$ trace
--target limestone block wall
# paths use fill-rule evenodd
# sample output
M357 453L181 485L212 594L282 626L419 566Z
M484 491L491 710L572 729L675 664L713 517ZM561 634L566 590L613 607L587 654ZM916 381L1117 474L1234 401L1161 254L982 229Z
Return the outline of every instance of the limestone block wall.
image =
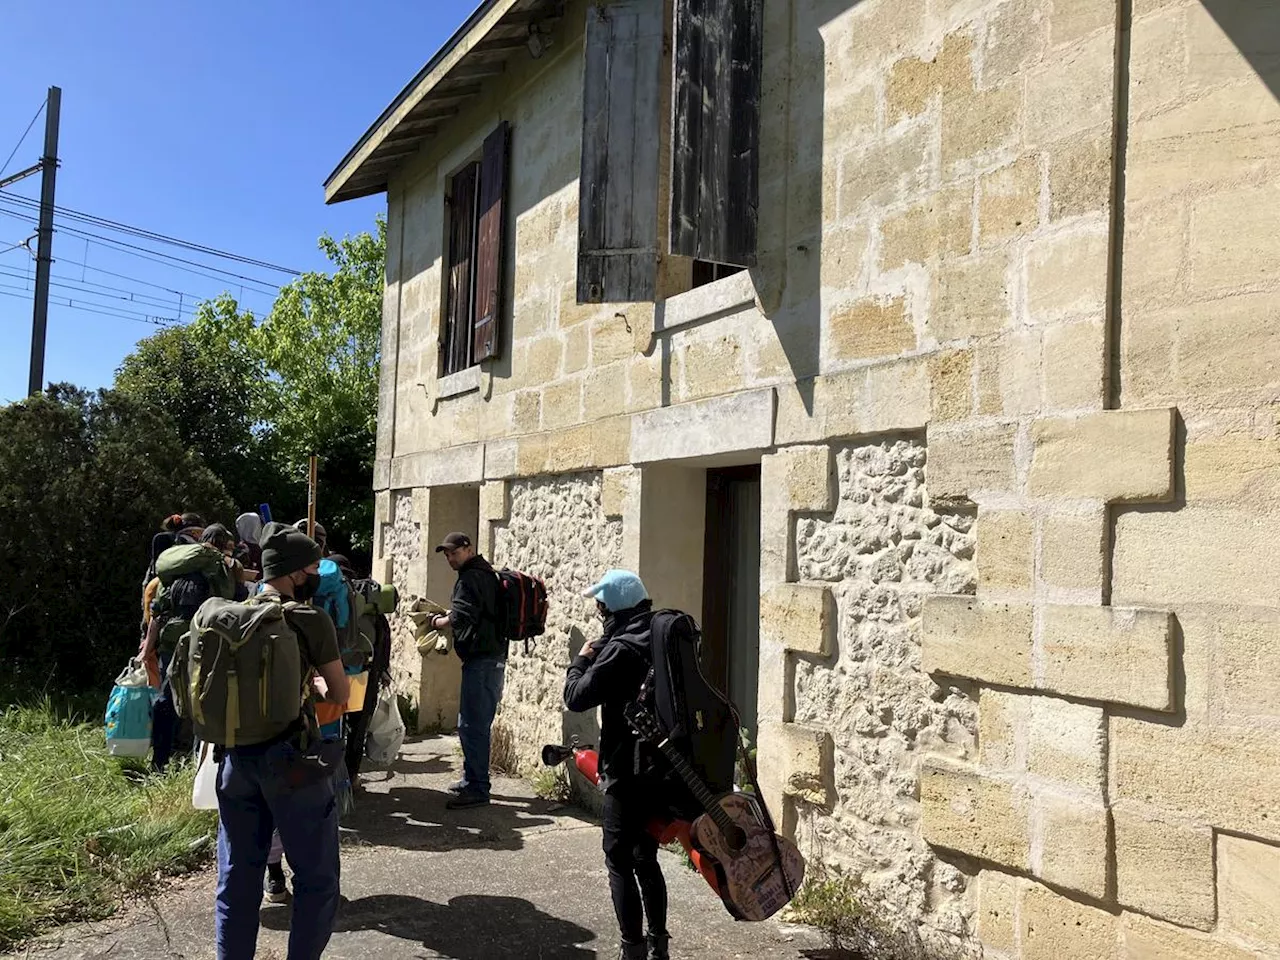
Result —
M535 541L544 510L554 536L645 569L665 569L644 538L646 504L661 504L665 470L762 457L760 716L761 785L784 830L862 875L887 903L945 933L976 929L989 955L1016 958L1247 958L1280 951L1280 798L1278 605L1272 579L1280 530L1277 160L1280 155L1280 5L1209 0L812 0L767 4L760 266L655 305L579 306L573 302L583 1L571 2L552 55L514 69L392 182L377 472L379 523L405 530L383 553L408 571L417 560L396 491L481 483L481 540L497 558L585 585L586 571L553 569ZM508 355L461 384L436 377L445 182L501 118L513 121ZM531 658L513 657L509 719L527 750L556 733L562 665L590 626L590 605L557 588L566 617ZM906 465L900 502L895 473L871 490L873 454Z
M620 564L622 549L622 517L607 517L602 503L603 481L599 472L487 483L484 491L490 498L484 522L489 526L492 562L498 567L509 566L545 579L551 606L546 631L526 654L523 644L511 644L505 688L498 720L515 739L521 772L530 773L539 767L542 744L564 742L575 732L586 742L596 742L595 714L571 715L563 711L562 694L566 667L585 641L601 635L593 601L580 595L606 570Z
M834 447L838 492L834 513L799 517L795 531L799 583L831 593L836 613L831 648L795 658L795 722L827 729L834 744L833 793L830 809L807 803L799 809L798 836L806 855L857 873L874 899L893 906L900 918L927 918L933 927L964 937L971 929L972 903L963 896L968 879L953 866L938 861L920 835L919 772L924 755L942 751L959 758L976 755L978 714L974 701L948 683L940 686L921 670L919 626L923 598L936 590L945 593L972 592L976 584L972 513L937 513L925 503L925 443L919 437L845 442Z

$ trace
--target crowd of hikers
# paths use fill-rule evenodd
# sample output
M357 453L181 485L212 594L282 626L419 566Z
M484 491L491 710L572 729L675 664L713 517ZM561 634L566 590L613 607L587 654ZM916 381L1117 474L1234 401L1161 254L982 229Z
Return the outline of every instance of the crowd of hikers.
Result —
M328 552L325 529L317 523L266 523L258 513L241 514L232 528L186 513L166 518L154 540L143 585L142 637L136 665L157 693L152 710L151 763L162 773L178 754L199 763L196 792L207 769L219 816L215 936L218 960L248 960L255 955L261 900L294 901L287 956L293 960L320 958L330 938L340 900L339 816L345 811L380 715L396 709L389 676L391 638L387 617L400 603L394 589L359 575L345 557ZM700 672L697 624L680 611L656 611L641 579L629 571L611 570L589 589L603 627L600 638L586 643L567 668L563 696L565 710L601 712L600 748L548 745L542 756L548 764L569 760L604 793L603 847L623 960L668 960L667 893L657 854L659 844L679 839L708 883L738 920L768 917L794 895L804 864L774 829L763 803L734 787L741 748L736 710ZM420 631L436 630L463 661L458 732L464 758L462 779L448 787L451 811L490 803L489 755L492 725L502 696L510 641L533 642L545 629L548 604L545 583L522 572L494 569L460 531L435 547L458 574L449 610L416 598L407 611ZM285 858L293 871L291 895L282 866Z

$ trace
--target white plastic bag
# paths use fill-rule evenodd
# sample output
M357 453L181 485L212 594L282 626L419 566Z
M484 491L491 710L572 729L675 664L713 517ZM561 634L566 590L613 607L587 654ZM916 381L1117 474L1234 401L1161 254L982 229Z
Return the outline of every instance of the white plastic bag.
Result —
M218 806L217 791L218 765L214 759L212 746L206 743L202 746L201 759L194 781L192 793L192 807L199 810L215 810Z
M405 735L405 727L398 708L395 694L389 690L385 690L380 693L378 702L370 722L366 742L366 755L372 762L381 766L388 766L396 760Z

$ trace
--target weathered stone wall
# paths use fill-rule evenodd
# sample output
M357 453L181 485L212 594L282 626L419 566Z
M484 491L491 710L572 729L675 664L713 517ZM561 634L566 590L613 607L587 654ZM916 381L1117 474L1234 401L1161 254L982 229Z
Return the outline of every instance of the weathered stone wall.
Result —
M422 494L413 490L393 491L390 500L390 521L381 526L381 549L376 555L386 558L390 579L405 602L413 595L422 591L416 571L423 558L422 506L418 502ZM422 661L413 638L413 624L406 616L391 616L389 620L392 632L392 654L391 665L393 690L418 701L422 677Z
M809 803L799 810L799 837L806 854L859 875L874 898L893 905L901 919L930 917L930 923L952 934L966 934L972 907L961 896L967 879L948 864L938 863L919 833L919 770L924 753L939 750L961 758L976 754L977 710L970 698L938 684L921 670L919 626L923 597L933 592L972 593L976 584L971 514L938 514L926 504L924 438L845 443L836 448L838 495L835 513L802 518L796 522L796 553L801 584L831 584L837 618L833 655L798 658L795 667L795 721L828 729L834 744L834 803L829 811Z
M380 525L393 520L392 489L483 483L481 513L496 555L519 565L544 563L517 499L566 536L575 516L639 567L662 559L644 548L647 504L660 502L657 465L763 461L760 743L761 784L783 828L865 875L890 908L957 932L972 903L950 861L979 864L977 928L990 956L1243 960L1280 950L1280 801L1279 614L1271 577L1280 534L1278 431L1280 173L1280 5L1193 0L805 0L767 4L759 267L656 305L579 306L573 301L583 0L570 3L552 56L515 67L392 181L377 470ZM436 376L445 183L502 117L513 121L507 354L449 397ZM561 668L590 621L590 606L557 589L569 617L532 657L514 656L508 715L526 751L558 733ZM854 453L924 432L928 443L921 505L883 507L894 481L857 502ZM850 545L875 542L883 526L934 516L952 543L864 557Z
M601 635L593 601L581 595L607 569L619 565L622 549L622 521L606 517L602 504L602 479L598 472L512 482L506 485L506 517L491 521L493 561L496 567L509 566L545 579L550 603L546 633L526 653L523 644L512 644L498 723L513 735L521 771L529 773L539 767L540 748L547 743L563 743L576 732L587 742L595 742L595 716L565 714L562 699L565 671L585 641Z

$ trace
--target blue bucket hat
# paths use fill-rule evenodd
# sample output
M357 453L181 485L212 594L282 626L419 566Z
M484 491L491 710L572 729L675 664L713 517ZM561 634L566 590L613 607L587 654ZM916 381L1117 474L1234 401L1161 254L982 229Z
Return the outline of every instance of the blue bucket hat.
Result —
M627 570L611 569L604 574L600 581L586 590L583 595L594 598L601 602L610 613L634 608L649 598L646 588L638 575Z

